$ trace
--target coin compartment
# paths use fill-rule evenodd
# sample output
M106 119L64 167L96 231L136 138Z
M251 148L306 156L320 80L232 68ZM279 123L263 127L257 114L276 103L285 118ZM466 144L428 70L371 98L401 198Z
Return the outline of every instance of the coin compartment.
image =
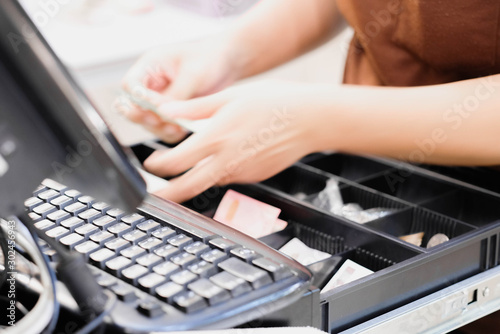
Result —
M360 183L367 187L397 198L413 204L420 204L447 193L456 190L456 186L437 180L403 170L394 170L364 181Z
M418 207L413 207L390 216L384 217L375 221L364 224L368 227L387 233L396 237L422 232L424 232L422 243L420 247L425 248L430 238L437 233L444 233L450 240L477 228L455 219L439 214L435 212Z
M500 220L500 197L487 194L482 192L471 190L462 189L441 196L423 204L423 206L429 209L478 227Z
M393 209L394 212L409 207L407 203L378 192L363 186L359 186L348 180L320 171L316 171L307 166L299 165L295 165L261 183L267 187L284 194L280 196L290 195L298 202L305 203L314 206L319 210L325 211L332 215L336 215L325 209L317 207L314 200L318 193L324 190L327 185L327 181L331 178L337 179L340 193L344 204L353 203L359 204L363 210L374 208L382 208ZM300 192L301 197L297 196Z
M323 171L354 181L359 182L369 177L380 174L382 172L392 169L391 166L363 157L339 153L335 153L314 159L310 159L305 161L306 164Z

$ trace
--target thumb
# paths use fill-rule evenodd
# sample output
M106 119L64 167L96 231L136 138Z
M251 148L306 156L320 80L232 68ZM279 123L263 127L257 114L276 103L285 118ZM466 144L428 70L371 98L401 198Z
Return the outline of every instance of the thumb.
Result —
M221 92L209 96L197 98L186 101L172 101L161 104L158 108L158 112L162 117L174 119L178 118L183 119L196 120L208 118L210 117L228 102L226 95Z

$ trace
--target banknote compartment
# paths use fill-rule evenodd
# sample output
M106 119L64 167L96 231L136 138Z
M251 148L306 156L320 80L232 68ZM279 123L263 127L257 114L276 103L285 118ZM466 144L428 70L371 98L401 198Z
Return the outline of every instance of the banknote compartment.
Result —
M397 169L364 181L360 184L367 187L397 198L413 204L420 204L442 195L453 191L457 189L454 185L445 182L421 175L415 173L407 170Z
M476 229L475 227L460 221L437 213L429 210L418 207L413 207L365 224L366 226L382 232L387 233L395 237L424 232L422 243L420 247L425 248L430 238L437 233L445 234L450 240L464 234Z
M304 162L310 166L329 173L335 175L339 176L352 181L359 182L369 177L380 174L381 172L390 170L392 167L388 165L363 157L353 155L338 153L327 155L306 161Z
M423 204L424 207L450 217L457 219L474 226L480 227L496 221L500 219L500 197L473 190L463 188L454 192L448 193L427 202Z

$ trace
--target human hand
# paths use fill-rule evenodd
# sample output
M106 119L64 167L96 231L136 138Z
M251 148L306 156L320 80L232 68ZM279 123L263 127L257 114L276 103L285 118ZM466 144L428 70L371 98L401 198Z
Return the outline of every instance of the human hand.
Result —
M136 104L134 100L143 101L153 106L157 106L168 101L183 100L210 94L218 91L227 86L237 79L238 74L233 57L235 50L229 50L229 46L222 37L217 39L213 38L208 41L171 46L151 51L142 56L128 72L123 80L123 89L132 97L120 96L115 102L115 108L132 121L140 124L166 142L177 142L185 136L186 132L183 128Z
M187 101L171 102L161 105L159 109L161 114L171 118L196 119L212 118L209 127L192 135L173 149L156 152L145 161L145 168L156 175L164 177L177 175L189 169L186 173L170 181L169 186L155 193L161 197L178 202L188 200L214 185L224 185L230 183L245 183L262 181L284 169L305 155L317 150L317 144L320 140L315 132L315 127L320 118L310 110L316 109L320 113L322 101L315 95L319 93L315 85L278 82L264 82L233 87L212 95Z

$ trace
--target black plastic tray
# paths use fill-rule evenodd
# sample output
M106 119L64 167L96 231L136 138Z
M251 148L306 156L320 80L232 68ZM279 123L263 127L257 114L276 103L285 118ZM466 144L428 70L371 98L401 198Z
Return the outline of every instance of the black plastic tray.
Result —
M368 177L379 174L381 172L391 169L391 166L363 157L346 154L337 153L328 155L312 157L303 161L308 165L329 173L354 181L359 182Z
M476 190L459 182L441 179L423 169L405 165L403 174L399 164L341 154L333 154L328 156L312 155L303 160L308 164L299 163L261 184L229 186L230 188L281 209L280 218L286 220L290 225L284 230L265 237L260 240L277 249L293 237L298 237L311 247L340 256L344 260L348 258L376 272L371 275L332 290L321 295L319 302L322 320L322 329L334 333L341 331L500 264L500 195ZM367 206L385 206L398 209L395 213L380 219L361 225L316 208L305 200L295 196L300 192L310 195L321 191L332 176L337 174L344 202L355 202ZM210 189L184 205L208 216L213 216L215 210L228 187ZM436 233L446 233L452 240L432 248L417 247L400 240L397 236L425 231L423 246L427 243L429 237ZM392 173L404 176L405 180L391 190L384 183L384 177ZM452 169L456 175L463 170L466 180L473 181L475 169ZM485 184L484 174L480 174L478 185ZM136 147L136 151L144 148Z

